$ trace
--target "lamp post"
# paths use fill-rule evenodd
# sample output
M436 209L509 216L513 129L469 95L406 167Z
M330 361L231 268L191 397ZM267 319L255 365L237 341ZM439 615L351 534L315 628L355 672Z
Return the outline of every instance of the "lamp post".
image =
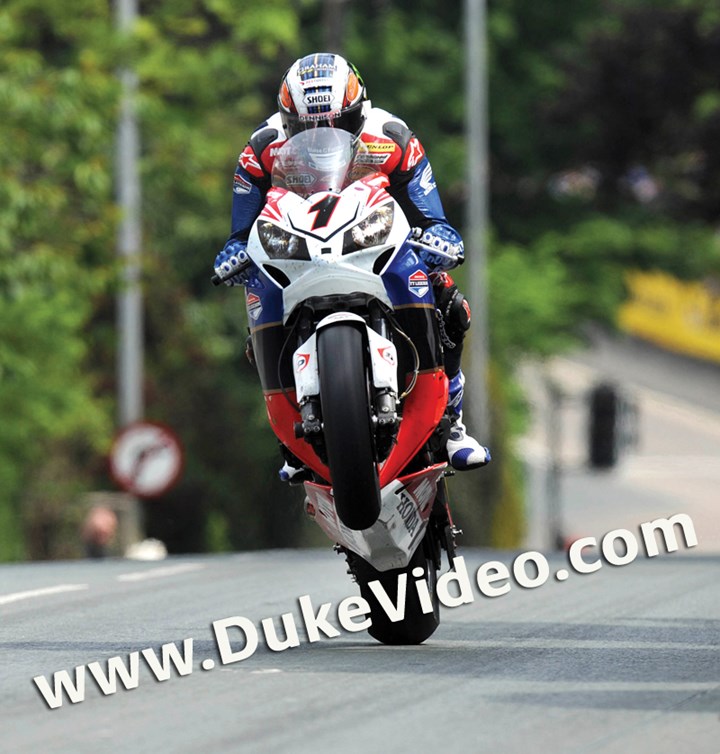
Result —
M143 306L140 279L141 230L140 211L141 194L139 172L139 138L135 107L135 97L137 89L137 75L125 67L119 74L122 88L121 106L117 137L116 168L116 183L117 199L121 212L117 241L117 250L122 270L121 285L117 300L118 359L117 368L118 390L118 421L121 427L143 418L144 411L143 390ZM129 31L137 17L137 0L116 0L116 27L121 33Z
M117 136L116 159L116 195L121 214L117 238L117 252L121 267L120 288L117 297L116 322L118 336L117 359L117 420L121 428L141 420L144 415L143 376L143 306L141 285L141 193L139 170L139 134L135 109L135 98L138 86L136 73L128 68L123 68L119 73L122 91ZM143 539L143 516L139 501L134 496L125 496L121 512L121 525L119 529L120 548L124 551L132 544ZM126 33L131 29L138 15L137 0L115 0L115 22L118 33Z
M490 416L487 399L489 338L488 333L487 273L488 161L486 0L465 0L466 114L467 175L466 229L467 261L469 282L468 289L473 315L472 327L469 332L469 353L473 379L469 382L468 405L475 429L489 439L490 431Z

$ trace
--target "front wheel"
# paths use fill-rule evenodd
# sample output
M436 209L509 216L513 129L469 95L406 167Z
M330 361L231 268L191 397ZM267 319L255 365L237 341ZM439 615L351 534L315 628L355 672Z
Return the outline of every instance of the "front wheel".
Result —
M376 522L380 511L380 490L376 465L369 402L369 378L366 368L364 335L356 327L344 324L337 324L321 329L318 333L318 362L325 445L337 513L342 522L350 529L359 530L368 528Z

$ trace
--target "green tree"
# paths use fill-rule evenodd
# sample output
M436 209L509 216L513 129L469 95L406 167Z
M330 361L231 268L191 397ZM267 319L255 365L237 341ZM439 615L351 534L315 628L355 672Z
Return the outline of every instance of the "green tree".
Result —
M0 160L0 416L0 558L16 558L24 553L20 531L20 494L32 470L41 465L55 442L72 437L82 446L101 447L109 428L106 409L96 398L94 378L85 369L88 345L84 333L92 314L94 300L108 278L98 265L112 236L109 166L110 120L116 93L114 81L93 49L104 36L106 16L91 3L82 4L83 22L69 18L62 4L12 0L0 8L0 141L3 145Z
M129 38L120 40L113 29L109 4L88 0L71 8L60 2L13 0L0 8L0 102L5 113L0 128L3 143L0 224L0 309L3 337L0 349L0 404L4 410L0 437L0 516L5 544L0 555L14 558L23 552L18 530L23 516L33 530L44 530L84 487L109 484L101 462L112 433L115 340L114 325L115 264L113 250L117 215L112 196L112 160L119 91L116 73L120 65L132 65L140 76L143 155L144 288L147 311L148 366L146 388L148 417L165 419L179 432L188 450L187 474L179 490L148 510L150 524L177 549L203 549L207 512L215 507L214 531L226 528L235 547L294 541L293 527L277 530L277 509L257 506L258 487L267 476L274 444L266 429L256 438L262 399L249 370L240 369L244 340L241 298L209 286L212 259L228 233L231 179L235 158L264 112L264 82L279 77L280 62L297 36L296 17L288 2L280 0L241 8L229 0L146 3L142 18ZM49 554L58 550L46 543L31 550Z

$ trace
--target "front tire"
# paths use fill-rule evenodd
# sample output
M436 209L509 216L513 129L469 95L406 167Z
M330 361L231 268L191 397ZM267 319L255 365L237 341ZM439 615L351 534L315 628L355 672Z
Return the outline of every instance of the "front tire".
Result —
M325 443L337 513L343 523L349 528L355 530L367 529L375 523L380 511L380 492L369 409L368 378L365 362L365 345L363 335L355 326L337 324L321 329L318 333L318 352L321 401Z

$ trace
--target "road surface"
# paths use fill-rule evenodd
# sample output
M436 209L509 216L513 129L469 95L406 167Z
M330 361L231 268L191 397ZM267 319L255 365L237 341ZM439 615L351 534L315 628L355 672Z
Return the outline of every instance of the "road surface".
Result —
M663 352L632 340L612 339L597 332L594 347L567 357L554 358L542 369L530 364L521 371L524 390L531 396L534 421L520 448L526 459L529 497L527 547L553 548L555 537L549 525L553 497L547 494L548 468L551 455L548 439L549 420L546 381L548 377L563 394L559 416L561 440L558 451L562 472L559 498L562 535L566 539L590 534L597 535L619 527L635 528L642 522L683 512L693 517L699 540L696 552L720 554L720 365L704 364ZM621 454L620 461L611 471L593 472L587 468L587 395L593 386L608 379L638 405L637 444Z
M625 752L717 754L720 747L720 561L716 557L691 555L682 549L618 567L604 566L597 571L525 590L515 584L503 597L484 598L475 590L470 603L443 610L443 623L424 646L392 648L377 644L364 633L340 632L340 636L311 643L301 630L299 647L272 653L261 637L257 651L245 661L222 665L210 624L237 615L255 622L290 612L299 617L297 598L308 593L315 608L328 601L334 606L354 592L341 559L330 551L282 551L209 557L171 558L159 564L121 561L13 565L0 568L0 649L3 659L0 681L2 748L3 752L291 752L447 751L506 753ZM50 709L30 679L136 652L193 638L192 674L157 682L143 663L137 687L106 696L88 679L83 701ZM517 554L462 550L470 575L486 560L497 559L510 565ZM561 555L550 555L551 574L566 565ZM212 670L200 669L206 659L216 662Z
M319 754L326 752L487 752L491 754L631 753L636 754L720 754L720 536L717 509L720 481L720 411L717 370L695 369L651 354L637 360L614 345L551 363L551 371L568 395L563 417L562 525L567 536L602 536L621 527L640 538L639 524L683 512L693 520L699 544L648 558L640 540L637 558L623 567L604 564L594 573L580 575L567 566L564 553L553 552L543 491L548 459L541 418L524 441L532 498L529 535L525 547L547 552L550 580L531 590L509 580L510 592L490 599L473 590L467 604L444 609L439 630L423 647L383 647L363 633L338 628L339 636L310 643L302 625L297 598L308 594L316 610L329 602L331 617L342 600L356 593L340 558L329 550L259 552L224 556L172 558L157 564L120 561L0 565L0 749L4 752L239 752ZM599 377L611 377L636 393L641 409L641 444L610 474L591 474L584 468L583 393ZM254 625L286 613L296 616L299 646L274 653L260 634L257 650L243 661L222 663L212 626L229 618L245 618ZM110 658L137 665L136 687L105 695L89 668L105 672ZM53 674L65 670L86 683L75 704L60 693L52 710L32 679L45 677L53 702ZM169 644L184 652L188 674L156 681L143 649L156 659ZM511 569L519 553L460 549L472 577L487 560L499 560ZM527 379L541 410L543 389L536 369ZM239 628L232 648L240 652ZM554 578L564 568L567 579Z

